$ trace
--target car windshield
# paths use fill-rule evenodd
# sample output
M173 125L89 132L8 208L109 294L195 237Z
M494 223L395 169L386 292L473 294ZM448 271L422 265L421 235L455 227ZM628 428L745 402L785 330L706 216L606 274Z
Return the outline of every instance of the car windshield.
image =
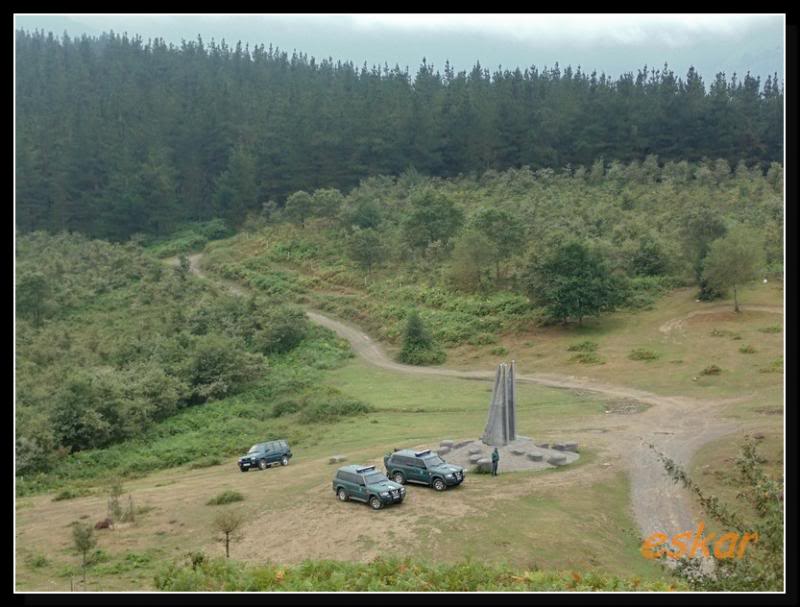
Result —
M253 453L259 451L259 445L254 445L249 449L248 454Z
M433 457L426 458L424 461L427 467L429 468L441 465L445 463L440 457L436 456L431 456Z
M364 475L364 479L367 485L369 485L388 481L388 478L382 473L375 472Z

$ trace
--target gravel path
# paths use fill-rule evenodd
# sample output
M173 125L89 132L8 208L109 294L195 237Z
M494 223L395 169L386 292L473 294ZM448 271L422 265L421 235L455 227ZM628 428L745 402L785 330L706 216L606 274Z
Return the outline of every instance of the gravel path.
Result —
M608 415L597 429L603 433L596 437L596 444L601 448L603 460L622 463L629 471L633 512L643 537L657 531L671 535L695 528L698 520L688 493L668 477L654 452L648 447L650 443L680 464L687 465L693 454L703 445L736 430L738 425L723 419L717 412L721 406L742 399L703 400L679 396L663 396L637 389L559 374L517 374L517 381L557 388L590 392L651 404L644 412L624 416L624 423L620 423L621 416ZM379 344L358 328L314 310L306 310L311 321L328 328L348 341L357 355L376 367L407 374L493 381L495 374L493 370L457 370L440 367L420 367L401 364L390 359ZM199 276L206 276L200 267L201 253L189 256L192 271ZM241 286L214 278L215 282L222 284L238 295L244 292ZM675 319L663 324L659 329L663 333L673 330L681 319ZM781 312L779 308L763 306L747 306L747 310ZM565 440L573 440L569 428L564 428ZM691 315L720 311L708 309ZM166 261L176 266L177 257Z

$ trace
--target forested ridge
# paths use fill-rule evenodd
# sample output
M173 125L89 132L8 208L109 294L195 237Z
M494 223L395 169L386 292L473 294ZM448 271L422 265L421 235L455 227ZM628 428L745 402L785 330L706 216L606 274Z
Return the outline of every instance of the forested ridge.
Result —
M121 241L136 233L165 234L184 222L221 217L234 226L270 200L280 206L292 191L332 188L348 191L369 175L398 175L411 167L427 176L447 177L524 167L572 172L580 166L590 167L600 159L628 164L652 155L662 163L724 158L732 167L741 162L765 172L771 162L782 161L783 89L776 75L762 83L758 78L716 75L709 85L692 69L682 78L669 69L641 69L612 78L567 67L491 70L476 64L470 72L456 72L446 63L442 71L424 61L414 75L398 66L362 66L268 48L189 40L178 46L115 34L79 38L18 30L16 36L16 216L19 230L79 231L95 237Z

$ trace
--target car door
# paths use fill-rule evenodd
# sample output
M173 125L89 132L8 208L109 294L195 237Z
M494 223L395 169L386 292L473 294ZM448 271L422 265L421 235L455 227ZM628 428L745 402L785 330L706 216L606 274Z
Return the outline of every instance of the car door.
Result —
M358 474L354 474L354 497L359 500L366 502L367 500L367 491L366 484L362 475Z
M280 455L277 448L275 442L271 442L266 445L267 457L267 461L270 463L274 463L280 460Z
M419 458L413 458L411 462L410 470L413 475L413 480L427 484L429 481L429 475L427 469L423 460Z

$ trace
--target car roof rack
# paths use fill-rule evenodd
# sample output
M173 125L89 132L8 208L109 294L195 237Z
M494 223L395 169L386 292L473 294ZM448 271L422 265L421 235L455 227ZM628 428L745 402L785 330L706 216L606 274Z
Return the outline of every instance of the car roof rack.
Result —
M356 472L358 473L362 473L375 470L375 465L371 465L371 466L362 467L360 468L356 468Z
M418 452L415 452L415 456L420 457L427 455L431 453L431 450L429 449L421 451Z

